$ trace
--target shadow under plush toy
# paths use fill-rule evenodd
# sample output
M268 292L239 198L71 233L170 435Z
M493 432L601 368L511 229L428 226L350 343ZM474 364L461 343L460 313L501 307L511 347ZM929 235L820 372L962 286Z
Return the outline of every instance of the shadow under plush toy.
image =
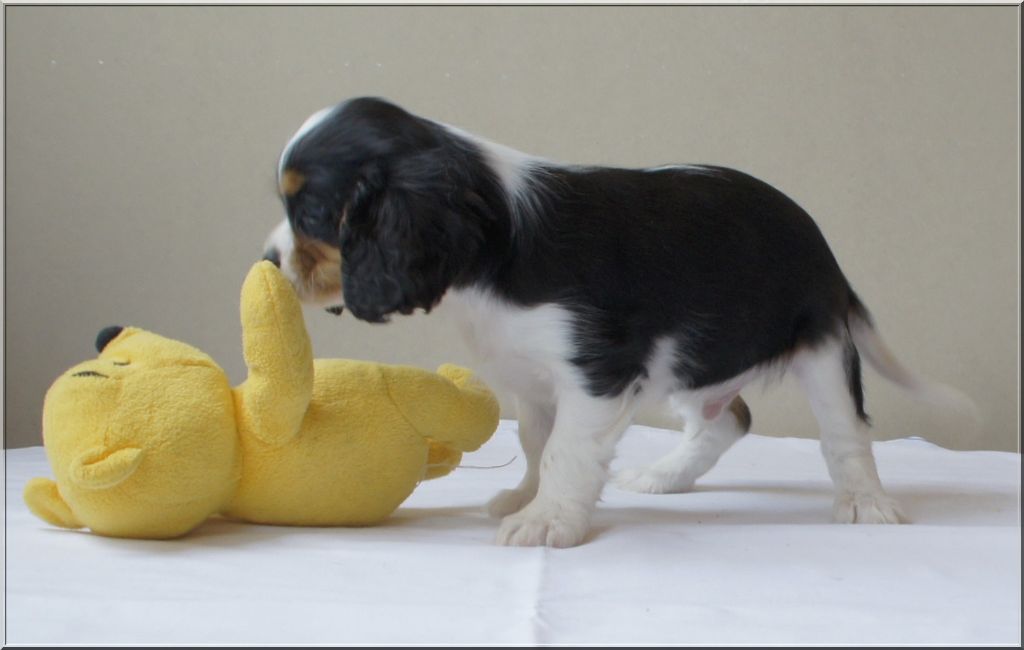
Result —
M465 452L477 449L493 434L499 417L495 396L467 370L447 363L434 373L414 368L348 360L313 360L299 302L290 284L269 261L253 266L242 289L243 344L250 377L237 388L209 356L189 345L134 328L107 328L97 337L98 358L75 366L55 381L47 393L43 413L44 445L57 482L40 478L28 482L23 497L34 514L54 525L69 528L87 527L102 535L139 538L169 538L183 535L216 513L254 523L316 526L369 525L387 518L410 494L419 481L449 474Z

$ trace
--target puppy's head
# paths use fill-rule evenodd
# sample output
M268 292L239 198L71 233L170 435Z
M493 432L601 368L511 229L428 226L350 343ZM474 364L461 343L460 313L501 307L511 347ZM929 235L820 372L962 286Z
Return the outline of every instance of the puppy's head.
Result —
M278 263L304 301L336 308L344 304L358 319L384 323L393 312L408 314L418 308L430 310L478 255L490 211L474 188L479 162L474 152L437 125L380 99L360 98L318 112L308 119L285 147L279 163L278 182L288 218L269 237L264 256Z

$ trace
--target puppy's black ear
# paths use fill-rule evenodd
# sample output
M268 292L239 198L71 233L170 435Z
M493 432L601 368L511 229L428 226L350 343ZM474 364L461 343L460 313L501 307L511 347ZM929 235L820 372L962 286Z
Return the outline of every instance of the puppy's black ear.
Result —
M457 195L439 176L428 161L406 161L402 168L384 170L378 163L366 168L346 209L339 233L345 306L359 319L371 322L386 322L393 312L408 314L419 308L429 310L437 304L451 285L472 262L480 248L483 235L478 221L451 199Z

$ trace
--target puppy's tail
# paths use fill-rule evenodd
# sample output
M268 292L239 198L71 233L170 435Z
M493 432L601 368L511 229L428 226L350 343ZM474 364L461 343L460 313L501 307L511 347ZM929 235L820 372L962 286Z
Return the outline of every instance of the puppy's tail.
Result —
M865 359L880 375L909 392L912 397L924 403L950 410L969 418L977 425L981 422L980 414L974 401L967 395L954 387L925 379L905 367L888 347L877 331L865 306L851 290L850 294L851 302L848 318L848 327L855 346Z

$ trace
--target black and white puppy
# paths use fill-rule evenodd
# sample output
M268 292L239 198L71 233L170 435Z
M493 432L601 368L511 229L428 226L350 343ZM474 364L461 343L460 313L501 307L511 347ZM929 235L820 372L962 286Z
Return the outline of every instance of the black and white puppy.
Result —
M873 458L862 392L859 352L884 376L928 400L970 407L965 397L948 387L922 381L899 364L883 343L813 220L792 200L764 182L732 169L701 165L675 165L640 170L562 165L533 157L408 112L379 98L358 98L314 114L287 143L279 161L279 184L288 217L269 238L266 256L277 261L305 299L374 323L444 303L456 312L485 377L518 397L519 434L529 467L519 487L499 493L489 504L490 513L504 517L497 538L502 544L568 547L583 542L617 442L639 406L666 401L686 420L681 445L652 466L617 476L620 486L646 492L686 491L750 427L750 413L738 395L745 385L768 374L793 371L807 395L820 426L823 452L836 488L834 519L841 522L898 523L904 516L881 486Z

